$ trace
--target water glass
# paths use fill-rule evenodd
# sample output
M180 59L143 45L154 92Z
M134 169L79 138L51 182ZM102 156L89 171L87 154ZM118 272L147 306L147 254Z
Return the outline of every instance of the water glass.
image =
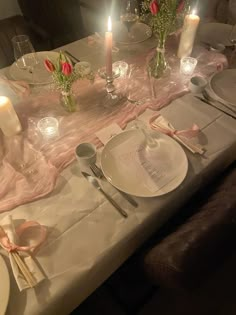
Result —
M12 38L12 41L14 53L14 57L18 68L23 70L27 70L31 73L33 73L34 68L38 63L37 56L34 49L32 44L28 36L26 35L17 35Z
M195 68L197 64L197 59L196 59L192 57L184 57L181 59L180 66L180 73L184 75L191 76L194 72Z
M44 118L43 118L38 122L37 127L40 132L45 139L50 139L55 137L58 136L58 129L59 123L57 119L53 117L46 117Z

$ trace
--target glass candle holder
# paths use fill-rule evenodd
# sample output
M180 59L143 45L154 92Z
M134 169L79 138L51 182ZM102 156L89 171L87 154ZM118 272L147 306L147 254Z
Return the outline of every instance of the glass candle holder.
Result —
M44 138L49 139L57 136L58 134L58 126L59 124L57 119L53 117L45 117L38 122L37 127L40 132Z
M191 76L193 74L197 64L198 60L192 57L183 57L180 62L180 73L184 75Z
M128 69L128 64L126 62L122 61L118 61L114 63L113 63L112 67L113 71L115 74L115 75L119 75L121 77L125 77L127 73Z

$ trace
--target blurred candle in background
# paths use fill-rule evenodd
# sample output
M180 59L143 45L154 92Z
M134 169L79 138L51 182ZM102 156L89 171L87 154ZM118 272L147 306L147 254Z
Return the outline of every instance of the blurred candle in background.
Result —
M105 35L105 39L106 53L106 74L108 77L112 77L112 27L111 18L109 15L108 22L108 30Z
M22 130L20 122L12 104L9 98L8 98L4 96L0 96L0 127L5 136L13 136L17 134Z
M179 58L186 57L191 55L195 38L198 27L200 21L200 17L195 14L195 11L193 11L192 14L186 15L185 19L184 20L183 30L181 34L179 46L178 50L178 54L177 54Z

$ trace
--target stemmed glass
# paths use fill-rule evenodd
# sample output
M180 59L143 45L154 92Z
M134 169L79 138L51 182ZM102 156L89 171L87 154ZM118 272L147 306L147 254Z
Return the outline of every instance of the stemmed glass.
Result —
M136 24L139 18L139 6L137 1L135 0L123 0L121 4L121 8L120 19L121 21L126 27L127 28L129 41L131 41L133 38L131 31L132 27Z
M138 107L144 104L144 99L137 100L130 98L130 95L128 90L127 93L127 98L128 102L134 105L135 113L135 118L133 122L130 126L132 129L137 129L139 130L143 133L144 137L143 150L146 153L150 154L150 151L154 151L159 147L159 143L156 139L152 137L151 133L147 130L147 125L143 121L138 118ZM128 77L127 75L128 80L132 80L132 75L136 68L131 66L129 70ZM149 100L149 98L145 98L145 102Z
M32 44L28 36L26 35L18 35L12 38L13 49L14 51L14 56L16 63L16 64L19 69L26 70L32 75L32 81L33 79L33 75L35 66L38 64L38 59Z
M229 35L229 40L231 44L232 44L234 48L233 47L233 51L230 58L230 64L232 64L234 56L236 52L236 23L234 26L233 24L230 32Z

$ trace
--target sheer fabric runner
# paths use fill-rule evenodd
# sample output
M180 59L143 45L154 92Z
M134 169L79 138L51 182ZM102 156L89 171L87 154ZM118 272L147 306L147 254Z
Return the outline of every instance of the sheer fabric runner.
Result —
M100 104L104 89L105 82L97 77L94 84L83 81L75 82L74 91L78 100L78 111L72 114L66 113L59 104L59 94L45 91L45 95L29 97L15 107L21 121L24 132L12 138L3 137L0 133L0 212L10 210L17 206L44 196L51 192L55 186L59 173L75 159L74 148L81 142L92 142L98 146L102 145L95 136L96 132L114 122L118 123L121 128L125 128L126 124L148 108L157 110L165 106L173 100L187 92L187 78L181 78L179 71L179 61L171 52L168 57L171 68L171 73L170 77L157 80L150 80L146 73L146 58L137 58L130 66L131 70L126 78L116 79L115 83L118 90L133 100L141 100L142 105L137 106L125 100L121 105L109 109L105 108ZM198 59L197 75L209 76L218 69L227 65L224 55L200 49L194 52ZM59 120L59 137L46 142L37 129L37 121L46 116L53 116Z

